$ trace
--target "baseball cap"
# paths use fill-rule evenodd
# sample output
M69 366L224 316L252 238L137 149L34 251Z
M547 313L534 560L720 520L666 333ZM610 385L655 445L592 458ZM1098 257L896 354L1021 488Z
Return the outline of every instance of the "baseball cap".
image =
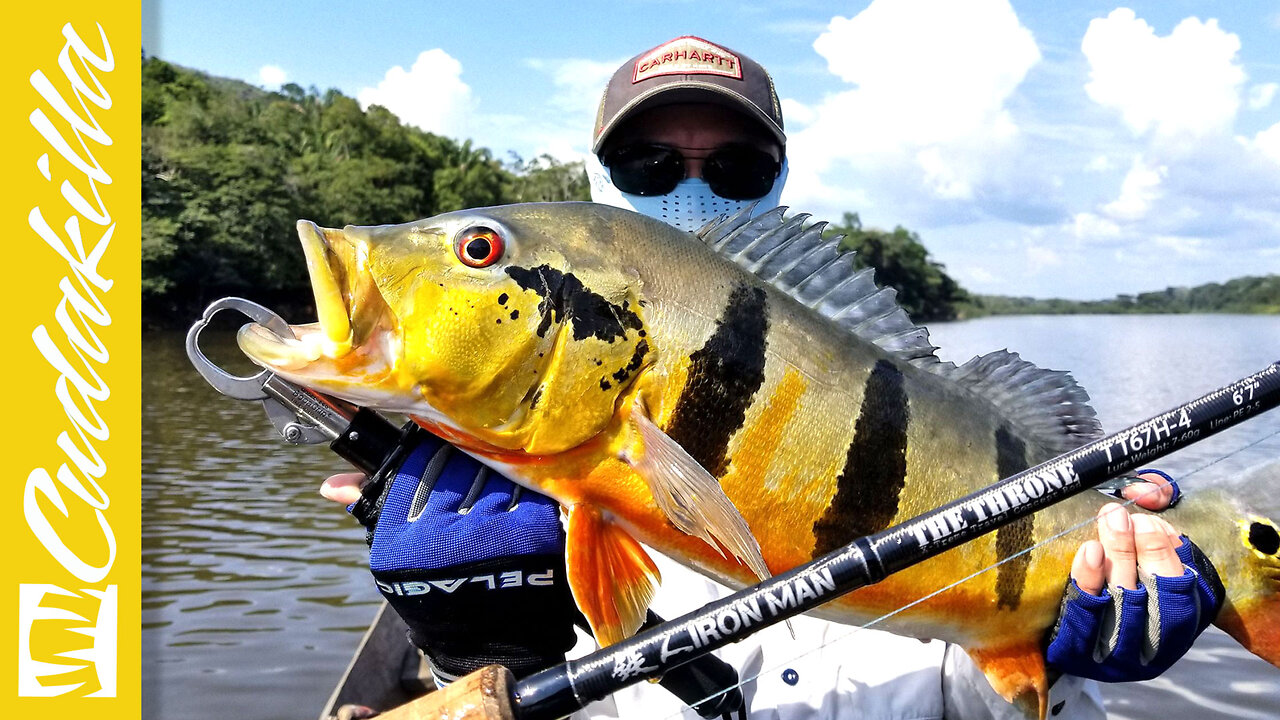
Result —
M662 105L682 103L714 103L739 111L757 120L784 147L786 142L780 105L771 77L762 66L742 54L695 36L681 36L638 55L624 63L612 76L601 99L594 129L592 152L598 155L612 132L627 119L642 111Z

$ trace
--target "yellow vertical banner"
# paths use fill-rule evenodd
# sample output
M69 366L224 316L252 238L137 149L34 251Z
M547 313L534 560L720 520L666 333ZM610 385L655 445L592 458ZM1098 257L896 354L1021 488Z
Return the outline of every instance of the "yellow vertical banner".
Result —
M55 1L18 4L8 8L10 33L2 52L4 188L0 195L5 227L3 376L6 380L5 450L9 466L9 517L0 542L11 569L0 591L9 638L0 685L11 716L44 718L137 717L140 712L140 296L139 292L140 14L136 4Z

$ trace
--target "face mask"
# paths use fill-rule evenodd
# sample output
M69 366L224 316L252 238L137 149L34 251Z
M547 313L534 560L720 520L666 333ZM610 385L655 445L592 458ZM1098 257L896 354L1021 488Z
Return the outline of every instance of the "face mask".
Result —
M699 178L685 178L669 193L659 196L643 196L620 192L613 184L608 171L593 153L584 160L591 187L591 201L641 213L683 230L694 231L716 218L734 213L755 203L753 214L759 214L778 206L788 171L787 159L783 159L781 170L770 192L756 200L729 200L715 195L705 181Z

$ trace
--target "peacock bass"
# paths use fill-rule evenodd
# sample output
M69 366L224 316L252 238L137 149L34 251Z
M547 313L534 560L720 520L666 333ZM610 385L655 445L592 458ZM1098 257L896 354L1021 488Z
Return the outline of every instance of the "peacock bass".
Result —
M882 289L804 214L786 218L781 208L753 219L744 212L692 235L629 211L586 203L549 203L461 211L402 225L329 229L298 222L319 319L284 339L256 324L241 329L239 345L254 361L296 383L373 408L404 413L521 484L553 497L567 509L567 572L574 597L601 644L616 642L636 631L660 578L640 542L722 581L738 587L808 561L863 535L907 519L1093 439L1101 430L1085 393L1066 373L1042 370L1003 350L957 365L938 361L924 329L913 326L889 289ZM828 604L818 614L838 622L863 623L1001 560L1008 561L881 624L898 634L947 639L964 647L1003 697L1042 717L1048 692L1042 645L1056 618L1078 533L1017 554L1094 514L1103 496L1072 499ZM1229 597L1216 623L1260 657L1280 665L1280 553L1276 522L1237 506L1233 499L1200 494L1166 516L1197 542L1220 570Z

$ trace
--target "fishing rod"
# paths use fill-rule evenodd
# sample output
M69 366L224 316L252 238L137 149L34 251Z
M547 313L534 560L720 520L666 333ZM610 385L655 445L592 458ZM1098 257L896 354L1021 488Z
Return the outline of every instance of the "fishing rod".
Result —
M1280 362L1121 431L1092 442L910 520L857 540L817 559L714 602L694 612L599 651L516 681L498 665L483 669L438 692L381 715L391 720L448 716L491 719L546 720L565 716L634 683L659 678L682 664L916 564L1158 458L1260 415L1280 404Z

